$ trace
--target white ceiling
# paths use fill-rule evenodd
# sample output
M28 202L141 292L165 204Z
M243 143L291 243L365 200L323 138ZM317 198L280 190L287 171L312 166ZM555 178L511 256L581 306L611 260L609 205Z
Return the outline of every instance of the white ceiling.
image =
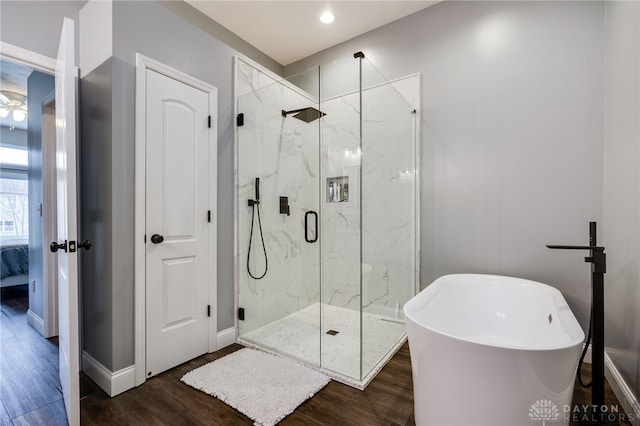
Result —
M362 1L334 0L330 1L303 0L273 1L264 0L260 1L237 0L233 1L204 0L184 0L188 3L284 66L396 20L441 1L404 0ZM330 24L322 24L318 18L325 10L330 10L335 16L335 21Z

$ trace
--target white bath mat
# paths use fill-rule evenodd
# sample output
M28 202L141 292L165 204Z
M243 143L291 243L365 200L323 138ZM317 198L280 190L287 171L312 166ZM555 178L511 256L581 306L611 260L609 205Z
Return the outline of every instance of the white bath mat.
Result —
M269 426L274 425L291 413L302 403L327 385L330 380L326 375L295 362L253 349L244 348L196 369L184 375L180 381L217 398L254 420L255 425Z

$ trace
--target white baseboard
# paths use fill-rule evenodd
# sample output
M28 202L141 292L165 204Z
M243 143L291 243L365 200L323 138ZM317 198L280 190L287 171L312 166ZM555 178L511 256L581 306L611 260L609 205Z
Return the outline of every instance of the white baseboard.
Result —
M605 352L605 376L615 395L627 415L633 426L640 426L640 403L618 370L606 351ZM584 360L585 363L592 364L592 350L591 345L589 345Z
M27 314L27 323L37 331L43 336L45 335L44 326L44 320L35 313L30 309L28 309Z
M229 328L222 331L218 332L217 337L217 346L216 350L219 350L228 346L236 342L236 330L234 326Z
M115 372L112 372L87 353L83 351L82 356L82 363L83 371L103 390L112 397L135 387L135 366L130 366Z

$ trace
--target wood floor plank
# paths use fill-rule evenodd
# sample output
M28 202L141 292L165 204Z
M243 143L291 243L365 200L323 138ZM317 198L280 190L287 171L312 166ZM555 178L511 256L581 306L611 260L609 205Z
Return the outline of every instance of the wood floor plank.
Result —
M1 355L0 360L0 399L9 418L14 419L24 415L61 399L62 395L58 389L59 385L57 345L44 338L27 323L26 313L28 309L28 286L18 286L2 289L0 303L2 314L3 329L8 328L11 332L2 334L0 344Z
M0 399L0 426L3 426L8 425L6 426L12 425L12 423L4 407L4 405Z
M64 403L61 399L39 408L19 417L13 419L14 426L64 426L68 425Z
M241 348L241 345L233 345L222 351L200 357L159 375L139 387L114 398L109 398L101 392L87 397L82 403L83 424L100 425L104 424L143 425L169 424L252 425L251 420L215 398L191 388L180 382L180 378L187 372ZM408 345L404 345L400 350L363 392L334 381L330 383L313 397L305 402L279 424L285 426L311 425L316 426L350 425L355 426L415 426L410 357ZM576 388L574 403L587 403L590 394ZM611 390L607 387L607 401L617 403Z

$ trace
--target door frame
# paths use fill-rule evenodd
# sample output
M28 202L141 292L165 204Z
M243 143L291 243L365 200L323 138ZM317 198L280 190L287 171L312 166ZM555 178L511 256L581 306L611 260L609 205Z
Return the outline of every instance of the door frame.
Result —
M146 226L146 95L147 89L146 74L148 69L154 71L207 93L210 114L212 118L208 137L210 146L209 155L210 168L209 173L211 221L208 234L209 242L209 276L208 303L213 309L209 322L208 345L209 352L217 351L217 198L217 88L209 84L136 52L135 109L135 161L134 208L135 212L134 233L134 310L135 386L145 383L146 377L146 246L145 240Z
M43 305L44 330L46 338L58 335L58 299L57 262L57 254L50 252L47 241L57 241L57 211L51 207L56 205L57 196L55 156L56 146L55 101L55 91L45 97L41 105L42 123L42 146L43 160L42 165L43 187L43 218L43 236L44 240L43 249L44 253L43 260L43 295L45 299ZM78 340L81 342L81 335Z
M48 242L56 240L56 223L55 194L56 188L55 177L55 116L51 123L54 127L45 129L45 109L55 100L55 94L51 93L43 101L42 110L38 112L43 114L42 137L43 141L43 156L42 160L43 174L43 281L42 293L43 301L43 326L41 334L46 338L58 335L58 305L57 282L57 262L50 258L51 254L48 248ZM56 59L4 42L0 42L0 56L53 76L55 75ZM46 146L44 142L53 142L53 146Z

